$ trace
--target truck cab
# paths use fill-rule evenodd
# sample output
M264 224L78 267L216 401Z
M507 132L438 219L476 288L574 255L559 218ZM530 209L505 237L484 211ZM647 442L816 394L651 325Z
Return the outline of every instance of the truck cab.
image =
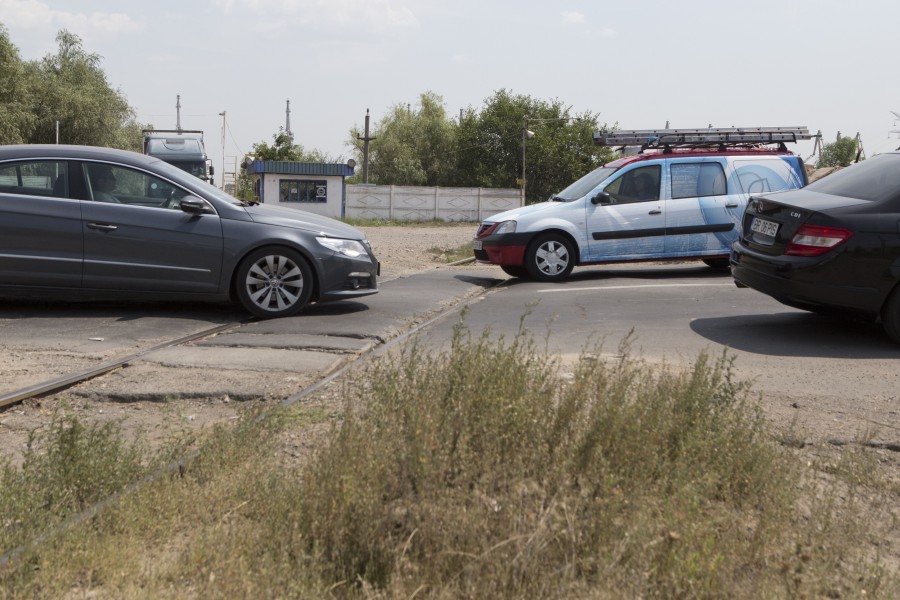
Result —
M205 150L202 131L188 130L144 130L143 147L144 154L157 158L173 165L205 181L212 183L213 169Z

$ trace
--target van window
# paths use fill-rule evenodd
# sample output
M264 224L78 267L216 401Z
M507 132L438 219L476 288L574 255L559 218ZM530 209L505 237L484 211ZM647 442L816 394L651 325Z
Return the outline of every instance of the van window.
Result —
M659 200L660 176L661 170L660 165L648 165L628 171L608 185L605 190L617 204Z
M675 163L671 165L670 170L672 184L671 197L674 199L722 195L726 194L726 180L722 166L719 162L696 162L692 163Z
M752 194L777 191L788 189L799 188L802 184L789 164L785 160L779 159L775 160L734 160L735 174L741 189L745 193Z

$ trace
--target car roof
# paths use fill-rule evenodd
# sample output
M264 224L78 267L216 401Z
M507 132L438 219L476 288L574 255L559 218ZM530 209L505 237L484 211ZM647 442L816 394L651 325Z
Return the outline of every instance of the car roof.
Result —
M104 147L60 144L24 144L0 146L0 160L32 159L37 158L51 158L75 160L96 160L125 163L137 166L146 167L159 161L159 159L134 152Z
M638 162L660 159L683 158L733 157L786 156L796 156L790 151L775 150L768 148L735 148L723 150L704 148L706 149L674 149L668 152L656 151L644 152L619 158L606 164L605 166L619 168Z

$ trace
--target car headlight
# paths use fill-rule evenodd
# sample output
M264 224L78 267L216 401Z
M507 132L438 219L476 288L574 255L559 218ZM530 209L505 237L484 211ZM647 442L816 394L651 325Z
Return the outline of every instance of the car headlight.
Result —
M500 234L513 233L516 231L517 221L513 220L503 222L494 230L493 234Z
M316 237L317 242L335 252L351 258L355 258L367 254L365 246L361 242L354 240L323 237Z

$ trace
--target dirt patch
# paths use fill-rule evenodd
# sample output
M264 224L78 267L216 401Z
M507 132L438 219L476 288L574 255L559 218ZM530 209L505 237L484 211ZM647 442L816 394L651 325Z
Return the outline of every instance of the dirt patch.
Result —
M444 253L472 242L477 226L473 223L463 223L446 226L428 226L422 227L406 226L362 227L373 248L374 253L382 265L382 278L390 278L407 275L425 269L446 265Z

